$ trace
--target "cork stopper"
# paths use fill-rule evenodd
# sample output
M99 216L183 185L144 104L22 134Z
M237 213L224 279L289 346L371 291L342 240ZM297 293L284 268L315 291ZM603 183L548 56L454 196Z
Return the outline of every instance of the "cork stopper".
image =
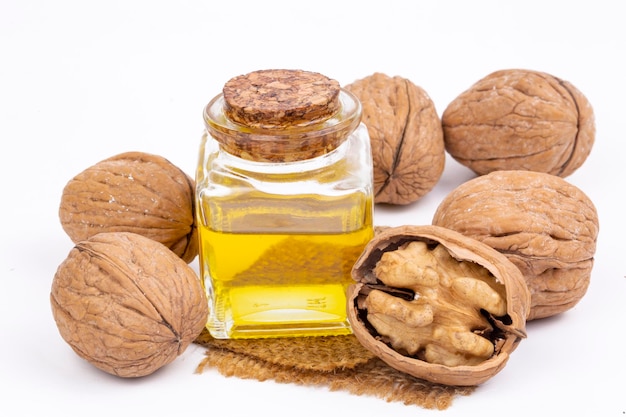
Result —
M256 71L230 79L225 85L223 91L225 106L225 114L233 121L252 128L277 129L298 126L304 126L322 121L330 117L336 113L340 105L339 99L340 87L338 82L318 73L299 70L272 69Z

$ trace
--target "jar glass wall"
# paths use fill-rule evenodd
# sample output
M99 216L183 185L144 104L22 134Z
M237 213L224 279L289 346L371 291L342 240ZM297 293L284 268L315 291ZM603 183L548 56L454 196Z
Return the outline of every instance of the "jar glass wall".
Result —
M346 291L352 281L350 269L373 234L372 157L367 129L360 122L360 104L350 93L340 90L339 109L331 117L319 122L287 129L251 129L228 120L223 111L223 97L218 96L205 109L206 131L202 139L196 178L197 196L196 211L200 242L200 270L210 303L207 328L215 338L241 338L346 334L351 332L346 312ZM264 150L260 151L253 144L261 142Z

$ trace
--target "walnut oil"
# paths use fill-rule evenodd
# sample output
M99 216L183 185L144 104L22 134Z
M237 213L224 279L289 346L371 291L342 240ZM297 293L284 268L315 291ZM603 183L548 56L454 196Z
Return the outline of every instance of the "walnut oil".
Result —
M263 70L232 78L226 83L222 92L205 107L204 116L206 130L201 142L196 180L196 212L200 241L200 270L209 301L208 329L215 338L243 338L334 335L351 333L346 310L347 287L352 283L351 268L373 234L373 181L371 147L367 129L361 122L361 105L354 95L339 87L337 82L317 73L292 70Z

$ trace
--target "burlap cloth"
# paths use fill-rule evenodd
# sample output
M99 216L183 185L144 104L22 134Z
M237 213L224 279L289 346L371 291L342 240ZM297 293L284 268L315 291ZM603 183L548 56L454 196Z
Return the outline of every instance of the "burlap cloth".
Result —
M214 368L224 376L263 381L273 380L279 383L288 383L313 386L325 386L332 391L345 391L354 395L365 395L374 396L390 402L402 402L407 405L419 406L423 408L444 410L449 407L456 396L472 394L475 387L454 387L434 384L405 374L391 368L368 351L352 335L342 336L290 338L220 340L212 338L205 330L194 342L207 348L206 355L197 368L197 372L201 373L208 368Z

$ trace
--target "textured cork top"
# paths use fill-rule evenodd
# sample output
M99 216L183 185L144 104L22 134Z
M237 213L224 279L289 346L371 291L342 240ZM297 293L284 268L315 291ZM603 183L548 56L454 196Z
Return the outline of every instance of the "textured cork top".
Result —
M226 115L233 121L247 126L261 128L278 128L305 125L331 117L339 107L340 86L338 82L319 73L297 70L272 69L257 71L235 77L229 80L223 88Z

